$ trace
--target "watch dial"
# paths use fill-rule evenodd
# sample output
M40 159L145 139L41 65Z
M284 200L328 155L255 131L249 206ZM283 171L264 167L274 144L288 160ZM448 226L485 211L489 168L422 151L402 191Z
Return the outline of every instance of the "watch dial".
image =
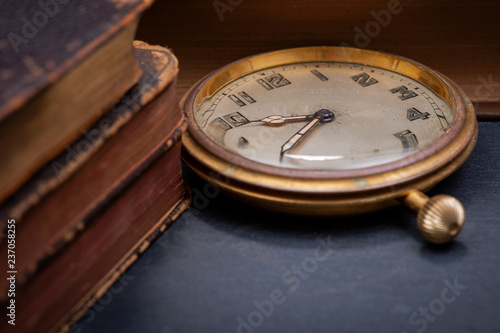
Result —
M241 77L222 87L210 98L203 101L193 113L195 121L200 129L207 137L222 148L245 158L268 165L288 168L318 170L337 170L356 169L375 166L396 161L422 150L435 142L448 130L454 119L454 112L444 100L422 84L406 76L372 66L333 62L319 63L301 63L270 68Z

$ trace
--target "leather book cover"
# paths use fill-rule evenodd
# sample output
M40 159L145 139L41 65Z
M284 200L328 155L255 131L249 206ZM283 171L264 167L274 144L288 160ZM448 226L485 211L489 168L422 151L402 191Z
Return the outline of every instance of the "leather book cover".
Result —
M166 80L153 88L156 92L163 90L147 105L114 135L107 140L69 179L43 198L40 203L32 207L16 224L16 243L21 244L16 251L17 284L21 286L36 277L36 273L41 270L75 241L81 235L97 216L156 160L177 141L179 141L182 133L187 127L176 97L176 85L177 63L174 56L167 49L159 47L146 47L147 44L140 44L147 50L156 52L155 57L161 57L164 61L157 61L170 64L163 69L166 73L159 73L162 78L169 78L170 82L166 88ZM0 244L1 253L7 253L8 243ZM8 280L0 283L1 289L6 290L8 286ZM134 100L138 100L141 96L129 96Z
M152 4L153 0L114 0L68 1L56 0L34 1L15 1L9 0L1 2L0 23L3 32L0 38L0 87L0 121L18 110L36 95L49 87L115 36L127 26L131 25Z
M175 56L165 48L150 45L140 41L134 41L134 49L142 74L137 84L115 105L89 128L76 140L65 148L60 154L41 168L17 191L0 205L0 230L5 231L7 219L16 219L18 225L27 210L35 205L46 195L58 187L80 168L87 160L140 111L143 107L149 103L173 81L178 72L178 62Z
M0 37L0 155L4 158L0 168L0 202L7 198L43 165L59 153L123 96L137 81L140 75L132 44L141 14L152 4L152 0L100 0L82 1L45 0L41 1L3 1L0 10L0 24L3 32Z

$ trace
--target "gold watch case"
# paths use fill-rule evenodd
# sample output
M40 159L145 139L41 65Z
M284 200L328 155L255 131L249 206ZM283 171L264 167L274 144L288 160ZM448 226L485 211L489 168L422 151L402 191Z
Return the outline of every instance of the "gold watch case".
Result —
M471 154L477 139L477 123L472 103L458 86L443 75L417 62L395 55L361 49L338 47L305 47L275 51L249 57L230 64L208 75L192 87L181 100L181 108L185 111L188 121L188 130L183 137L183 161L203 179L215 184L228 193L250 204L264 208L291 214L336 216L366 213L388 207L403 202L417 210L427 203L410 194L415 191L426 191L459 168ZM455 113L454 120L446 132L432 145L397 161L366 168L347 170L302 170L282 168L258 163L224 149L210 140L199 128L193 116L203 101L212 96L221 88L238 78L263 69L290 64L308 62L339 62L372 66L402 74L415 80L430 89L447 103Z

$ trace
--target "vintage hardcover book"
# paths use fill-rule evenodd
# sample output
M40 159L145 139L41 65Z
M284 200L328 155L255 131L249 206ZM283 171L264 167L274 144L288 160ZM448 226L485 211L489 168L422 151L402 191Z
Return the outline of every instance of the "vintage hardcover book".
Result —
M156 83L148 87L151 91L145 92L140 89L132 89L123 101L139 101L147 94L158 94L154 100L146 106L115 134L103 143L101 148L92 154L84 164L69 179L43 198L39 203L31 208L20 220L16 220L16 242L20 244L16 251L17 284L22 285L29 281L40 270L70 245L105 207L140 175L171 146L173 141L178 141L186 126L176 98L176 76L178 69L176 58L167 49L142 43L135 44L150 57L154 54L154 65L164 64L157 74ZM7 253L8 243L0 244L1 253ZM8 281L0 282L2 289L7 290Z
M140 41L134 41L134 49L142 74L137 84L109 111L89 128L85 130L83 134L55 158L41 168L17 191L0 205L0 230L5 230L7 219L15 219L17 224L21 222L23 216L27 210L35 205L47 194L58 187L92 156L97 150L123 126L127 123L146 105L150 102L171 83L178 73L178 62L174 55L165 48L149 45Z
M132 45L140 15L151 5L152 0L116 0L90 1L77 0L73 1L10 1L1 5L0 22L3 32L0 41L0 153L2 160L0 167L0 203L25 182L40 167L59 153L122 97L138 80L140 73Z
M7 303L2 303L0 331L5 333L44 332L67 331L72 323L79 319L94 303L148 247L152 241L162 232L187 208L190 199L181 174L180 154L181 140L172 138L168 142L167 152L149 168L109 206L99 215L94 218L88 229L39 273L36 278L24 287L18 287L15 293L15 326L8 323L7 310Z

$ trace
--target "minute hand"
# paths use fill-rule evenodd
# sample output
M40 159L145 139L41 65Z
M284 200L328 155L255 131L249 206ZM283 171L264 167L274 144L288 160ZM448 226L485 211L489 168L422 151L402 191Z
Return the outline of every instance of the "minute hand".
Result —
M294 122L298 121L307 120L314 118L314 115L305 115L289 116L273 115L259 120L255 120L255 122L262 122L270 124L279 124L287 122Z
M294 135L281 147L281 151L280 158L282 161L283 156L286 152L287 151L291 149L308 133L312 131L312 130L317 124L321 122L321 118L315 118L308 123Z

